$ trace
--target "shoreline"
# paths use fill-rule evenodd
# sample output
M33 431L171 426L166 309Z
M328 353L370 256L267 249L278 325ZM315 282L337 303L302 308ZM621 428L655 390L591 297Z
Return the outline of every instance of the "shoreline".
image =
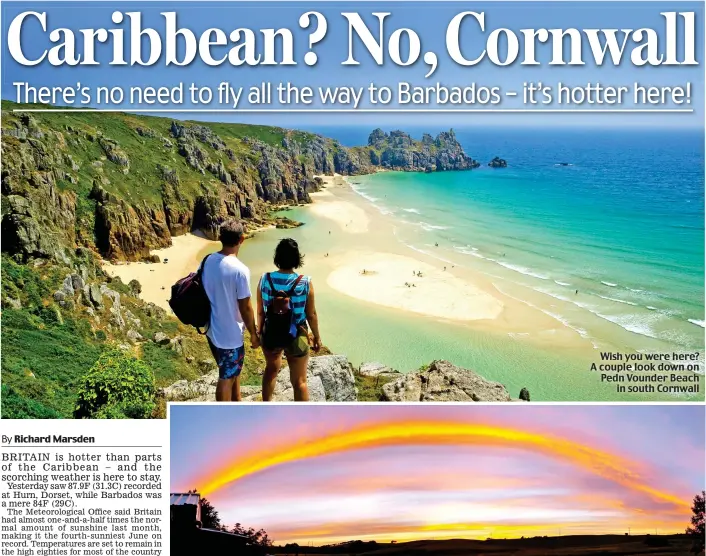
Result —
M336 234L342 233L356 242L357 248L344 248L321 258L328 271L324 280L333 291L371 305L393 309L411 315L460 324L484 331L508 334L516 341L527 341L556 348L593 349L592 345L576 331L524 301L507 294L479 272L443 264L439 259L397 243L394 239L394 229L388 219L366 206L344 176L336 174L332 176L320 176L323 181L322 189L311 194L313 203L300 206L323 221L329 221L336 225ZM141 298L171 312L168 303L171 287L176 281L196 270L203 256L220 248L220 242L209 240L196 231L173 238L171 247L150 251L160 257L161 263L132 262L116 263L104 261L102 267L111 276L118 276L125 284L135 278L142 286ZM275 227L256 228L250 234Z
M362 197L343 176L326 176L321 191L311 194L313 203L294 207L291 217L307 224L291 230L267 229L246 241L240 255L251 271L251 287L254 294L261 273L272 270L271 252L279 238L290 236L298 241L306 258L305 271L315 282L324 343L335 353L345 354L353 364L374 360L402 371L412 371L434 359L445 359L504 385L512 391L524 386L542 400L642 400L646 397L615 394L615 386L601 383L598 375L589 373L591 363L600 361L600 351L620 350L620 337L596 344L592 338L558 317L556 311L539 303L525 288L471 266L441 258L434 253L416 249L396 238L397 220L382 213ZM126 283L135 277L143 286L141 297L171 311L167 302L172 284L197 268L202 257L221 248L219 243L192 233L172 238L172 247L152 252L167 259L169 263L103 263L109 275L118 275ZM351 225L350 214L365 214L366 233Z
M396 223L389 217L374 210L343 176L323 176L324 190L316 195L317 202L305 206L306 210L337 224L340 230L359 244L354 248L337 252L326 260L329 271L326 279L327 285L338 293L368 304L394 309L414 317L426 317L433 320L453 323L473 330L502 334L516 342L528 343L557 350L567 349L592 355L596 347L578 331L551 315L498 287L493 279L471 268L465 268L415 249L395 239ZM368 234L360 236L350 222L350 214L365 213L365 224ZM378 274L362 274L362 270L367 266ZM422 272L422 277L416 277L413 271Z
M344 175L319 176L324 181L320 191L311 193L312 203L292 207L312 214L320 224L316 224L319 235L305 238L307 260L319 267L316 276L317 283L325 283L331 291L368 305L398 311L401 315L453 323L480 332L502 334L513 343L530 344L544 349L565 350L591 358L597 357L598 350L627 349L623 335L610 336L596 341L580 327L573 326L545 304L538 294L496 275L490 276L472 266L457 263L411 247L395 238L396 222L367 203ZM203 256L220 248L220 242L207 240L197 232L173 237L171 247L150 252L159 256L162 263L103 263L104 270L111 276L118 276L126 283L136 278L142 285L142 298L169 310L168 299L171 287L177 280L196 270ZM251 236L274 227L265 225L248 232ZM330 245L330 253L317 248L319 243ZM246 242L244 254L248 260L250 243ZM261 253L256 253L253 260L261 260ZM655 352L662 347L655 343ZM256 242L258 248L265 246Z

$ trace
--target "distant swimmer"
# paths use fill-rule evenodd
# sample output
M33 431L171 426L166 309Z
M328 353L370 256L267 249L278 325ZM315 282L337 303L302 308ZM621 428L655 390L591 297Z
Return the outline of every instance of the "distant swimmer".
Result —
M576 296L578 293L578 289L576 289L575 292Z
M444 265L443 270L446 271L446 266L445 267Z
M435 247L438 247L440 245L437 243L435 243Z

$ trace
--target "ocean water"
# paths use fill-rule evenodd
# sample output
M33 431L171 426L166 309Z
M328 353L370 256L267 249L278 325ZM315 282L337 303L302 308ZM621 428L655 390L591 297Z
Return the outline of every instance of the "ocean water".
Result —
M243 258L256 275L271 268L271 252L276 240L284 235L295 237L310 256L304 271L313 274L324 341L333 351L347 354L354 363L377 360L407 372L440 357L505 384L513 396L527 386L534 400L596 400L703 399L703 393L693 396L618 394L613 384L604 384L589 369L602 350L704 352L704 161L703 134L695 131L508 130L455 130L466 152L484 164L479 170L428 174L392 172L348 178L359 199L394 222L393 241L437 259L440 265L457 265L482 273L502 292L537 308L589 340L588 349L580 352L558 345L537 345L507 334L492 333L367 304L329 289L324 280L330 271L323 254L355 248L355 234L327 234L332 226L301 207L288 214L307 225L294 230L263 232L245 244ZM319 131L348 145L365 144L369 130L350 128L329 128ZM496 155L508 160L507 169L491 169L485 166Z
M636 336L632 347L641 347L640 336L660 340L679 350L701 350L704 345L704 168L703 134L696 132L592 131L506 132L494 142L491 137L467 131L456 132L467 153L485 164L495 155L508 159L508 169L480 168L474 171L424 174L394 172L352 178L354 189L382 212L400 218L399 240L444 259L444 252L486 260L489 274L495 265L497 273L548 296L570 303L582 311L572 310L573 326L581 327L581 311L602 319Z

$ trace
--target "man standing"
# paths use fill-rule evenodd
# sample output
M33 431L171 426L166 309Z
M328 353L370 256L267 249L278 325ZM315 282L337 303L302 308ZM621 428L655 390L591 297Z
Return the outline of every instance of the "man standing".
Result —
M243 367L245 353L244 342L244 329L249 331L253 350L259 347L259 339L256 332L253 307L251 303L250 280L250 271L237 257L240 247L244 240L244 230L242 224L236 220L230 220L223 223L220 229L221 250L208 256L205 260L202 277L204 288L211 304L211 316L207 334L208 344L219 368L219 379L216 391L216 401L241 401L239 377Z

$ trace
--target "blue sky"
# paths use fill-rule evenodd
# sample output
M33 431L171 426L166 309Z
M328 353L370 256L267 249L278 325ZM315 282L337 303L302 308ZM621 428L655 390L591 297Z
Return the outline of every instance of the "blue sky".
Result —
M474 67L460 67L449 58L445 46L445 29L454 15L468 9L486 12L486 33L482 33L472 24L464 25L461 46L471 59L481 52L490 31L501 26L515 31L528 28L655 28L663 39L663 19L659 14L664 11L695 11L697 15L697 61L703 62L703 7L700 3L634 2L525 2L462 3L454 2L404 3L327 2L247 3L197 2L3 2L3 30L4 34L16 14L28 10L47 11L49 29L115 28L110 19L112 11L141 11L144 26L163 29L162 11L177 11L178 27L188 27L198 35L212 26L228 32L243 27L254 29L287 27L294 33L296 66L257 67L223 65L210 68L198 60L187 67L166 67L162 62L150 67L108 66L112 48L99 44L97 57L102 66L53 67L46 62L34 67L24 67L14 61L3 44L2 99L15 99L14 81L27 81L35 85L131 86L137 85L174 86L180 82L216 87L222 80L246 88L267 81L287 81L299 86L367 86L370 82L395 88L399 80L425 87L439 82L449 86L499 86L504 90L520 91L524 81L578 85L596 81L606 85L632 85L634 81L655 86L692 84L692 104L695 114L525 115L434 114L430 115L370 114L268 114L198 114L188 118L266 123L290 126L366 124L403 125L412 117L417 125L496 125L567 126L584 125L672 127L703 127L703 66L637 68L625 62L618 68L606 63L600 70L589 62L584 67L549 67L550 45L539 46L537 58L543 65L498 67L486 61ZM425 80L426 66L420 62L410 67L397 67L388 60L379 67L358 43L355 50L361 66L342 66L347 54L347 23L341 12L358 12L374 29L372 12L392 12L386 20L387 35L400 26L414 29L421 38L422 52L433 51L439 56L439 69ZM311 9L321 12L329 22L326 37L314 47L320 61L311 68L302 63L308 48L308 32L297 27L298 16ZM28 58L51 44L36 23L27 26L23 45ZM502 108L520 108L519 99L504 99Z
M247 527L263 528L279 543L292 542L321 544L356 539L385 541L430 538L477 538L569 534L682 532L688 520L690 500L704 486L704 409L696 406L442 406L295 406L207 406L179 405L170 408L171 445L170 476L172 493L196 488L214 504L225 524L241 523Z

